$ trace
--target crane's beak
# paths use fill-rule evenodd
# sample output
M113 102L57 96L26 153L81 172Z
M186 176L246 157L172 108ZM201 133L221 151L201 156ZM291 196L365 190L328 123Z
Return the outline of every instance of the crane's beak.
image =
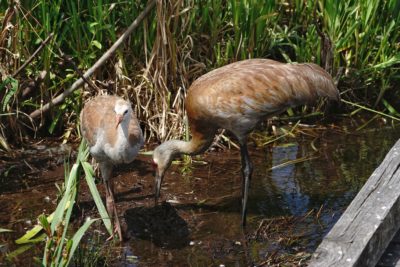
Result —
M116 129L121 122L123 118L123 115L116 115L116 127L115 125Z
M156 184L155 191L155 205L157 205L158 201L158 199L160 195L161 186L164 174L163 171L161 174L158 169L157 171L156 169L155 182L155 186Z

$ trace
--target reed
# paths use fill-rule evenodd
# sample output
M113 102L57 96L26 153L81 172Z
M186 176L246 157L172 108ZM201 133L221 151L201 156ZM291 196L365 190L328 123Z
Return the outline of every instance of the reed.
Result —
M90 79L101 91L125 96L134 102L136 111L145 128L146 137L162 140L184 135L187 130L184 121L185 114L184 99L186 91L197 77L215 68L240 59L259 57L271 58L282 61L315 62L323 66L335 76L340 69L344 70L339 86L345 93L341 96L353 102L366 103L370 108L385 112L391 112L388 108L400 105L399 92L396 88L400 58L399 54L400 4L394 0L362 0L358 1L310 0L281 1L271 0L228 0L224 1L208 0L195 1L191 0L158 1L156 8L127 42L101 70ZM79 76L71 64L63 60L62 54L69 55L78 68L83 71L91 66L118 37L144 7L147 1L114 1L106 0L84 1L57 1L29 0L22 2L10 0L0 2L0 18L2 25L0 39L0 64L2 76L0 83L0 97L4 113L9 115L0 117L4 139L9 140L18 129L7 127L13 124L23 128L30 124L22 117L65 90ZM47 128L50 134L60 134L68 128L71 132L83 99L100 93L88 86L72 95L64 105L54 107L50 115L42 118L41 125ZM24 70L13 78L13 73L29 58L41 42L53 32L54 37ZM25 94L27 87L44 70L47 76L29 94ZM11 77L17 81L17 89L9 82Z

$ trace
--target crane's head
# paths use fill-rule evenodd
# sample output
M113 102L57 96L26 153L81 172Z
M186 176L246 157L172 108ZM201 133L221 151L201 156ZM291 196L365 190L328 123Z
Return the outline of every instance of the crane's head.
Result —
M131 107L130 103L124 100L120 99L118 100L117 100L114 107L114 111L116 115L116 123L115 127L117 128L120 123L129 122L132 112L133 112Z
M157 204L160 193L161 185L161 184L164 177L166 171L169 167L171 164L174 154L174 149L171 148L171 141L168 141L158 146L153 152L153 161L152 163L154 167L155 171L155 182L156 186L155 197L155 201Z

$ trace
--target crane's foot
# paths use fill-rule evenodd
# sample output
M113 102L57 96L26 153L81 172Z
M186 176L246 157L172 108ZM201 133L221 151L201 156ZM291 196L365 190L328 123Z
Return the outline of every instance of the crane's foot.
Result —
M122 234L122 231L120 223L118 217L116 217L114 218L113 227L113 231L109 238L106 240L108 241L112 240L116 235L121 242L122 240L123 242L124 238Z
M114 233L116 233L117 234L120 241L123 241L124 240L122 234L121 226L119 221L118 216L115 216L114 229Z

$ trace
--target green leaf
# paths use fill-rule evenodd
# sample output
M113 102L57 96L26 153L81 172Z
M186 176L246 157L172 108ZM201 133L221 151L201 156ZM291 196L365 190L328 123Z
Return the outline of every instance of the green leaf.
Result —
M27 231L25 235L15 241L17 245L18 244L22 244L27 243L37 242L37 239L31 239L34 237L44 228L40 225L35 225L32 229ZM54 212L46 218L49 223L53 221L54 213ZM65 208L68 208L70 204L70 202L68 201Z
M3 113L5 111L8 104L11 99L12 96L16 94L18 87L18 80L15 79L11 77L7 77L0 85L0 91L4 89L9 83L11 86L11 87L5 95L2 101L2 109Z
M65 110L65 106L61 106L59 110L58 108L57 114L54 117L54 118L51 123L51 125L50 125L48 130L50 134L53 134L54 130L57 125L61 117L64 116L65 112L66 112Z
M383 69L393 66L391 65L399 64L400 62L400 54L398 54L391 57L391 58L385 61L375 65L370 68L378 69ZM370 69L369 68L365 68L368 69Z
M23 253L29 249L33 247L33 244L26 244L28 245L24 245L19 247L15 250L8 254L7 254L6 258L11 261L13 259Z
M142 155L150 156L153 155L153 151L139 151L139 154Z
M48 236L51 236L51 232L50 225L45 215L43 214L41 214L38 219L41 225L46 232Z
M97 221L99 219L89 219L91 220L86 220L86 221L83 226L81 226L75 234L72 239L72 243L70 248L68 261L67 262L65 266L68 266L73 256L73 255L79 244L81 239L93 222Z
M88 162L82 162L82 164L85 174L85 178L86 180L98 210L101 217L106 228L110 235L112 234L112 227L110 218L102 201L99 193L95 184L93 176L94 172L91 166Z
M89 27L92 28L100 24L98 23L100 22L93 22L89 24Z
M388 110L390 114L395 115L400 117L400 113L391 105L384 99L382 99L382 101L384 105Z
M102 49L102 47L101 43L96 40L92 40L94 41L90 41L92 42L90 43L99 49Z
M23 236L15 241L17 245L18 244L22 244L29 243L33 242L30 240L39 233L43 228L41 225L35 225L32 229L27 231Z
M64 195L58 205L55 212L54 213L54 219L51 224L51 231L54 232L56 228L56 226L64 220L63 216L64 212L67 208L67 204L69 204L72 199L71 198L71 191L73 190L73 186L76 182L77 172L78 172L79 164L75 163L72 167L67 183L65 187L65 190Z

